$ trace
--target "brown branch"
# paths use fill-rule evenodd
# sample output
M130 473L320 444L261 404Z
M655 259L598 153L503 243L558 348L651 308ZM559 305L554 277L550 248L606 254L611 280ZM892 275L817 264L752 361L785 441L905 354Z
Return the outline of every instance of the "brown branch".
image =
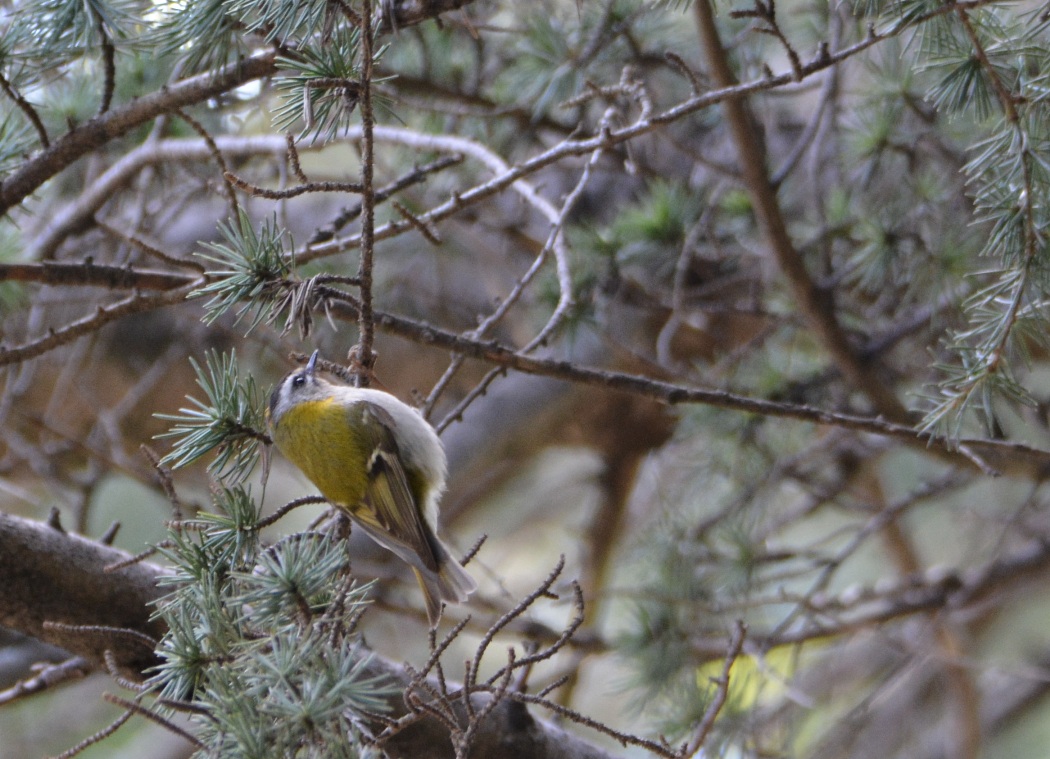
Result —
M191 269L202 275L206 270L203 264L196 260L179 258L166 253L158 247L135 235L124 232L111 226L103 221L96 219L95 222L99 229L145 254L176 268L183 269Z
M463 156L454 154L440 158L416 168L385 186L374 191L375 202L380 203L389 198L394 194L412 185L425 181L430 174L438 172L463 161ZM308 243L312 245L332 239L338 231L351 221L358 217L361 212L361 205L357 204L342 211L330 224L316 232Z
M420 234L426 240L433 245L438 246L442 243L439 234L436 229L427 225L400 203L395 200L391 202L394 208L402 218L409 222Z
M220 173L223 178L223 185L230 207L230 218L237 218L239 206L236 195L229 177L230 173L227 163L213 137L199 121L192 117L182 109L178 109L174 112L193 129L206 143L214 160L220 169Z
M336 182L330 181L310 182L281 190L272 190L254 185L226 170L223 177L239 189L253 196L261 197L272 200L280 200L287 199L310 193L327 192L358 193L362 191L362 185L358 183Z
M278 521L293 510L302 506L316 504L324 504L328 502L323 496L305 496L289 502L276 510L269 516L258 521L255 526L255 530L261 530L272 525Z
M134 715L132 710L126 710L108 725L99 731L85 739L69 749L56 756L55 759L71 759L81 753L88 748L99 743L113 734Z
M1050 567L1050 542L1039 541L980 567L965 571L945 574L942 579L933 581L920 577L902 578L894 587L864 597L860 603L851 604L853 613L847 616L840 613L842 605L834 598L820 604L811 603L810 613L831 619L823 625L812 620L794 629L772 634L750 634L748 650L767 652L778 647L843 637L859 631L875 629L886 623L904 618L936 611L956 611L980 605L1007 587L1017 587L1027 579L1040 583ZM699 664L720 660L725 654L724 640L720 637L697 636L689 644Z
M150 603L161 594L156 585L162 569L144 563L127 567L118 573L107 573L106 567L127 558L127 553L78 536L57 531L43 524L0 513L0 578L0 625L61 647L97 666L103 665L105 649L113 649L119 665L137 679L144 669L156 663L152 650L140 644L115 646L113 636L106 634L83 634L82 627L130 631L156 640L164 635L162 622L151 618Z
M287 152L287 159L293 174L302 184L309 184L310 181L303 171L301 165L298 151L295 145L295 140L292 133L286 134Z
M152 650L157 646L159 640L137 630L104 625L71 624L46 620L43 624L45 630L56 631L85 636L96 636L111 641L121 641L127 644L137 645L141 648Z
M974 49L974 53L981 67L989 78L1004 111L1007 121L1013 124L1017 123L1019 117L1015 105L1015 99L988 58L987 53L976 32L970 20L966 9L962 7L956 7L955 12L963 28Z
M641 747L657 755L671 759L675 759L679 755L669 746L660 742L621 732L603 723L588 717L576 711L541 697L525 693L511 692L506 695L509 700L539 705L549 710L562 718L590 728L609 736L625 747L632 745Z
M836 314L833 290L819 287L791 238L777 195L777 191L766 166L767 149L744 98L725 100L722 106L736 151L745 188L751 198L760 228L800 311L834 364L849 383L867 396L876 412L893 422L907 425L912 416L899 399L876 362L864 359L858 349L851 344ZM718 32L711 0L696 0L693 5L702 48L713 80L720 87L731 87L737 83ZM974 695L976 687L970 674L952 662L959 649L954 633L941 623L938 627L938 641L949 662L946 666L954 700L967 714L959 721L975 726L979 723ZM911 537L898 520L887 520L881 535L901 574L915 574L921 566L921 561ZM762 18L776 31L772 0L767 7L757 0L754 7L769 10ZM974 757L980 741L967 740L967 757ZM796 79L802 79L797 63L793 61ZM873 488L879 488L876 478L868 476Z
M115 48L106 31L103 18L94 6L89 4L88 6L95 22L96 32L99 36L100 41L103 69L103 88L98 112L99 116L103 115L110 109L115 88L116 71L115 62Z
M569 361L522 354L495 341L483 341L443 330L426 323L383 312L376 312L377 326L418 343L447 350L515 370L633 394L672 405L695 403L760 415L792 419L882 435L903 440L911 444L954 455L957 446L970 448L982 457L988 457L1002 472L1031 473L1033 467L1039 470L1050 463L1050 451L1020 443L983 439L965 439L954 442L930 432L921 432L910 426L886 421L880 418L834 412L809 406L778 402L738 395L727 391L678 384L633 374L583 366ZM350 320L356 318L356 307L345 301L331 304L331 315ZM958 454L959 460L972 464L970 457Z
M204 744L194 736L150 709L136 702L125 699L110 693L104 693L102 699L120 706L141 716L159 725L168 731L181 737L198 748L204 748Z
M35 129L42 147L47 148L50 142L46 129L38 113L32 104L24 98L4 76L0 73L0 88L16 105L23 113Z
M151 296L143 296L136 294L109 306L100 306L95 313L58 329L51 329L47 336L19 346L11 348L0 345L0 366L18 363L36 357L78 338L96 331L106 324L128 315L156 309L183 301L194 285L185 285L182 287Z
M375 154L374 135L374 116L372 99L373 45L373 11L372 0L363 0L361 5L362 31L360 36L361 74L360 108L362 129L361 146L361 191L362 195L361 254L358 272L360 303L358 317L358 343L355 349L355 361L361 365L362 371L355 375L355 384L366 387L376 359L373 349L375 326L373 307L373 264L375 241L375 210L376 202L373 183Z
M709 704L693 737L680 754L684 757L691 757L704 745L717 717L727 700L730 681L730 670L741 653L747 631L747 625L742 621L737 620L726 653L722 671L719 677L714 680L715 688L715 696Z
M168 291L186 286L197 278L177 273L100 264L95 264L90 258L81 263L63 263L47 261L37 264L0 264L0 281L30 282L50 285L69 286L98 286L113 289L134 289L152 291Z
M808 271L803 259L790 237L766 164L766 148L756 129L744 98L725 99L722 105L736 149L745 188L751 197L759 223L773 255L790 288L799 309L836 365L849 382L868 396L877 412L894 422L905 423L909 421L908 411L873 367L860 358L858 351L851 345L836 315L832 292L819 287ZM718 33L710 0L697 0L693 6L710 75L718 87L725 89L734 87L737 83Z
M48 180L80 158L133 129L163 114L219 95L253 80L276 73L275 52L265 52L230 64L216 71L207 72L168 86L94 118L73 129L29 160L0 183L0 215L5 214Z
M802 421L882 435L945 452L955 451L955 444L930 432L918 432L912 427L877 418L835 412L810 406L765 400L714 389L672 383L639 375L584 366L561 360L522 354L493 340L479 340L398 315L380 311L375 312L376 326L417 343L444 349L510 369L628 393L673 405L697 403L731 410ZM0 366L15 363L37 356L122 316L178 302L200 279L189 275L88 264L49 263L40 265L0 265L0 279L78 285L91 284L142 289L176 288L155 299L130 298L51 334L37 342L15 348L0 348ZM1024 472L1034 465L1041 467L1050 464L1050 451L1019 443L984 439L963 439L957 445L971 448L983 457L993 458L1003 472ZM326 298L340 298L331 307L333 315L352 320L358 318L354 300L333 289L317 288Z

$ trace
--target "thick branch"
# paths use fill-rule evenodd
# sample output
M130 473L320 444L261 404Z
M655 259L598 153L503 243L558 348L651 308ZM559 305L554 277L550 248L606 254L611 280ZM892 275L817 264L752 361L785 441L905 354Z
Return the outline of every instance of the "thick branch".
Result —
M377 311L375 315L378 328L409 340L523 372L628 393L671 405L694 403L767 416L793 419L901 439L911 444L951 453L957 449L950 442L930 432L920 432L910 426L886 421L880 418L840 413L805 405L792 404L745 396L722 390L678 384L635 374L585 366L559 359L523 354L494 340L480 340L395 314ZM176 302L184 296L184 291L157 296L158 300L133 298L103 309L94 315L56 331L30 345L0 350L0 366L13 364L41 354L116 318L145 309ZM1050 452L1024 443L983 439L964 439L955 442L958 447L968 449L990 462L1002 472L1029 476L1050 468ZM103 271L102 281L89 283L118 287L122 281L143 289L169 281L173 286L188 289L201 281L198 276L111 267L94 266ZM88 265L71 264L69 273L60 267L0 267L0 280L39 277L44 280L48 268L63 272L57 276L74 278L77 284L90 284L81 278ZM358 313L351 304L337 301L329 304L332 315L354 321ZM106 270L115 268L122 274L114 280Z
M82 626L123 629L158 640L165 631L161 622L149 619L153 608L149 604L160 595L156 582L163 570L153 565L135 564L107 574L106 567L128 558L126 553L48 525L0 513L0 625L63 648L100 666L106 650L112 650L120 665L137 673L156 663L153 651L138 640L131 641L113 633L73 630L67 626ZM49 623L61 623L58 627L45 626Z

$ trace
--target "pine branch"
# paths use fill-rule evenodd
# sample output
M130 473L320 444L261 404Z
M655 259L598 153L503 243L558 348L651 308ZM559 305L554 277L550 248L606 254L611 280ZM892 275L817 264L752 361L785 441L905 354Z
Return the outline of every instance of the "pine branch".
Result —
M244 84L275 73L275 54L267 52L230 64L219 71L202 74L176 83L107 112L69 131L0 182L0 215L5 214L48 180L85 155L161 115L220 95Z
M78 632L76 627L92 626L125 630L158 639L165 633L160 619L151 619L152 604L166 591L157 584L167 573L163 568L143 561L110 573L106 568L130 558L125 552L34 522L0 513L0 575L9 579L0 585L0 624L59 645L103 669L106 650L113 651L123 673L140 680L145 669L155 663L152 651L143 651L139 645L127 645L106 636ZM478 755L495 755L514 746L513 755L522 759L608 759L609 754L545 721L532 717L522 706L505 701L492 710L478 728L473 742ZM383 745L389 756L423 759L452 756L448 734L438 722L419 719ZM393 680L404 690L411 680L403 668L374 656L364 665L363 676ZM408 712L398 693L387 701L395 718ZM44 622L58 619L68 624L48 629ZM476 696L479 711L488 700L486 696Z

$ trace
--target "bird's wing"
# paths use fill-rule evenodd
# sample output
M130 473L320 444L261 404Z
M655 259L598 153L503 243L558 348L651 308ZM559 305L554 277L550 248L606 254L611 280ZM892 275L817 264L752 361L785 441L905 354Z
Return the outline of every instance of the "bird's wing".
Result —
M410 564L424 571L435 573L439 571L440 566L431 531L423 521L420 507L413 495L399 453L392 429L394 421L387 411L370 402L357 402L349 413L360 414L360 428L366 431L371 452L367 466L367 484L364 498L360 504L351 506L351 513L369 536Z

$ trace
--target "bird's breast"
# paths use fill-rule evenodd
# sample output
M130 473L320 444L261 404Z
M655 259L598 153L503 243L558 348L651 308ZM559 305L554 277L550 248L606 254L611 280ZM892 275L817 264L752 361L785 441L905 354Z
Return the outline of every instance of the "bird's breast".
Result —
M283 414L274 426L274 442L282 453L305 473L327 499L352 508L362 499L367 483L367 455L360 439L354 436L344 407L334 399L300 402Z

